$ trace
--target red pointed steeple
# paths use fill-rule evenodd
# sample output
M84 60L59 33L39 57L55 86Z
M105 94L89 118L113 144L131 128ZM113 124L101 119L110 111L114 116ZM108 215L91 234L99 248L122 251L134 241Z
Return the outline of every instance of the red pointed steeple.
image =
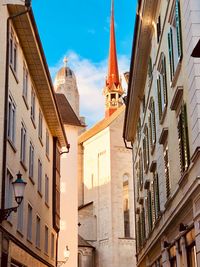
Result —
M114 14L114 0L111 0L111 12L110 33L110 47L109 51L108 70L108 75L106 81L106 85L104 89L105 103L105 108L106 108L105 112L105 116L108 117L112 115L122 104L122 100L121 97L124 93L119 76L118 67L117 55L116 46L115 35Z
M110 31L110 45L109 54L108 71L108 75L106 83L106 84L110 89L112 86L114 82L115 86L118 86L120 81L119 80L118 64L117 60L116 43L115 38L115 34L114 15L114 0L112 0L111 5L111 12Z

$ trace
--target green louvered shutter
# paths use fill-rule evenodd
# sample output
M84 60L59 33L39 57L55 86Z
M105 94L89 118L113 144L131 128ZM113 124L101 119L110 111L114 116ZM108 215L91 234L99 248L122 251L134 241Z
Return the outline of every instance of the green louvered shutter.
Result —
M168 48L169 52L170 68L170 77L171 81L172 81L174 74L174 59L173 44L173 34L171 26L170 28L170 32L168 34Z
M146 159L147 157L146 164L146 173L148 171L149 161L149 156L150 158L149 151L149 139L148 128L146 124L146 128L145 126L146 130L145 131L146 147L146 152L147 154Z
M157 80L157 88L158 102L159 117L159 120L161 120L162 114L162 100L161 96L162 98L161 93L161 86L160 75L159 78Z
M152 191L148 190L147 203L148 201L148 218L149 232L151 232L153 226L152 221L152 203L151 196L151 192Z
M177 39L178 55L179 60L181 60L182 56L183 52L182 54L182 36L181 23L181 19L180 4L180 0L176 0L175 7L175 13L176 25Z
M181 173L185 172L184 171L184 164L185 166L184 157L184 152L183 141L182 143L183 139L183 135L182 128L183 130L182 121L182 111L181 114L179 116L178 127L177 125L178 131L178 135L179 149L180 165Z
M155 224L156 218L155 203L155 196L154 185L154 181L152 181L151 188L151 194L152 208L152 220L153 226Z
M160 203L159 188L159 184L158 175L155 171L154 173L154 184L155 200L155 207L156 219L158 219L160 212Z
M164 153L164 159L165 171L166 187L166 194L167 198L169 198L171 190L170 180L169 173L169 162L168 153L168 149L166 149Z
M182 127L182 134L183 132L182 136L183 138L182 142L183 144L184 158L184 171L187 170L188 167L190 162L189 144L188 131L187 118L187 114L186 105L185 103L182 107L181 113Z
M155 110L155 104L153 98L152 101L151 107L152 113L152 139L154 145L156 142L156 125Z
M163 93L164 103L166 106L168 101L167 100L167 80L166 65L166 60L164 55L163 53L162 60L162 68L163 84Z
M152 114L150 113L148 118L149 124L149 135L151 150L153 146L153 137L152 132L153 134L152 123Z

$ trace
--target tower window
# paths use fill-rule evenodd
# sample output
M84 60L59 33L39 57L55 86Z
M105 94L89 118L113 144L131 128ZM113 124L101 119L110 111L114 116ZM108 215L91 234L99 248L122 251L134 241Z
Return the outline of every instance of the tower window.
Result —
M114 97L115 100L116 96L115 94L111 94L111 101Z

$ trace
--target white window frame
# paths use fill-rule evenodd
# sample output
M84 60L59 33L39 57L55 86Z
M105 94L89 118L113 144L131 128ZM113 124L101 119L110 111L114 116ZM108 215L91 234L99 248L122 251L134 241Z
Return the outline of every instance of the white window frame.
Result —
M23 229L24 223L23 219L24 211L24 202L23 200L19 206L17 213L17 230L21 233L23 233Z
M41 196L42 194L42 163L40 159L38 159L38 191L40 194Z
M15 138L16 122L16 106L11 96L9 96L8 111L8 128L7 135L10 142L14 145L15 145Z
M46 131L46 155L49 156L49 132L47 128Z
M32 87L31 94L31 118L34 123L35 121L35 107L36 97L34 89Z
M37 214L36 219L36 242L35 240L36 247L40 249L41 245L41 220L39 216Z
M29 77L28 70L25 64L24 62L23 69L23 97L27 105L28 91L28 85Z
M43 131L43 116L41 110L39 110L39 115L38 130L38 135L40 140L42 141Z
M49 242L48 244L49 240L49 229L47 225L45 225L44 238L44 251L47 255L49 252Z
M49 178L46 174L45 176L45 202L48 206L49 204Z
M34 147L32 143L33 142L30 142L29 153L29 179L30 177L33 181L34 177Z
M21 130L21 147L20 156L21 164L22 162L25 167L26 164L26 146L27 132L26 128L23 122L22 121Z
M32 226L33 222L32 224L33 220L33 210L32 206L28 203L28 207L27 218L27 240L32 242Z
M10 66L11 66L13 71L15 74L16 76L17 70L17 63L18 59L17 61L18 53L18 46L17 39L13 30L11 26L10 30L9 51L9 60Z

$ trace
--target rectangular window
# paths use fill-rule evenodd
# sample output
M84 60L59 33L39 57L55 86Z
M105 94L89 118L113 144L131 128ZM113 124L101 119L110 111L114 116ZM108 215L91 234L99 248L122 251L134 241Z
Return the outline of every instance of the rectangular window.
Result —
M181 108L181 110L180 114L178 118L178 130L179 146L180 164L181 170L181 174L182 174L188 169L190 162L190 158L189 143L188 130L187 119L187 115L186 104L183 104Z
M18 208L17 213L17 230L21 232L22 234L23 230L23 216L24 206L24 202L22 201Z
M161 19L160 14L157 21L156 29L157 31L157 43L159 43L161 34Z
M48 231L49 231L47 226L45 224L45 237L44 250L47 255L48 253Z
M51 235L51 258L54 259L55 249L55 238L53 232Z
M145 125L144 130L143 146L143 154L144 166L144 170L147 174L149 163L149 142L148 129L147 125Z
M6 184L5 199L5 208L9 208L13 207L13 187L12 183L13 181L13 177L9 171L7 170ZM10 215L8 219L8 220L10 219L11 221L12 215Z
M34 147L32 143L30 141L29 156L29 176L32 180L34 176Z
M48 204L49 204L49 179L47 175L45 175L45 203Z
M16 120L16 107L14 102L11 97L9 97L8 108L8 131L7 135L8 133L8 139L13 143L11 144L15 144L15 136Z
M155 108L155 104L153 98L151 98L150 103L150 110L149 121L150 137L150 141L151 151L153 154L153 150L156 143L156 123Z
M28 213L27 228L27 239L30 241L32 241L32 208L30 204L28 204Z
M175 0L175 5L172 17L170 21L170 27L171 25L168 35L168 47L170 63L170 76L172 82L173 78L176 69L179 62L182 58L183 53L182 44L182 38L181 19L180 4L180 0Z
M43 124L43 116L40 110L39 113L39 124L38 131L38 135L41 141L42 141L42 137L43 131L42 132Z
M42 193L42 164L39 158L38 163L38 191L41 195Z
M28 71L26 66L25 65L24 63L23 70L23 97L26 102L27 102L28 90Z
M155 170L153 173L153 178L154 196L155 212L155 219L157 220L159 218L160 214L160 202L159 187L159 183L158 174Z
M40 235L41 221L39 216L36 216L36 247L39 248L40 248Z
M46 130L46 155L49 156L49 133L47 129Z
M35 123L35 93L32 87L31 96L31 118Z
M16 37L15 38L14 33L12 29L10 31L9 49L9 61L12 68L15 73L17 72L17 53L18 47Z
M171 186L169 172L169 158L168 151L168 147L166 147L164 151L164 160L165 172L166 188L166 194L167 200L170 196L171 190Z
M166 65L166 61L164 53L162 53L161 56L159 66L159 73L157 81L157 86L158 102L159 118L161 122L162 120L163 114L167 105L168 101L167 90L167 80Z
M21 148L20 159L21 161L25 166L26 162L26 133L27 135L25 126L22 122L21 129Z

